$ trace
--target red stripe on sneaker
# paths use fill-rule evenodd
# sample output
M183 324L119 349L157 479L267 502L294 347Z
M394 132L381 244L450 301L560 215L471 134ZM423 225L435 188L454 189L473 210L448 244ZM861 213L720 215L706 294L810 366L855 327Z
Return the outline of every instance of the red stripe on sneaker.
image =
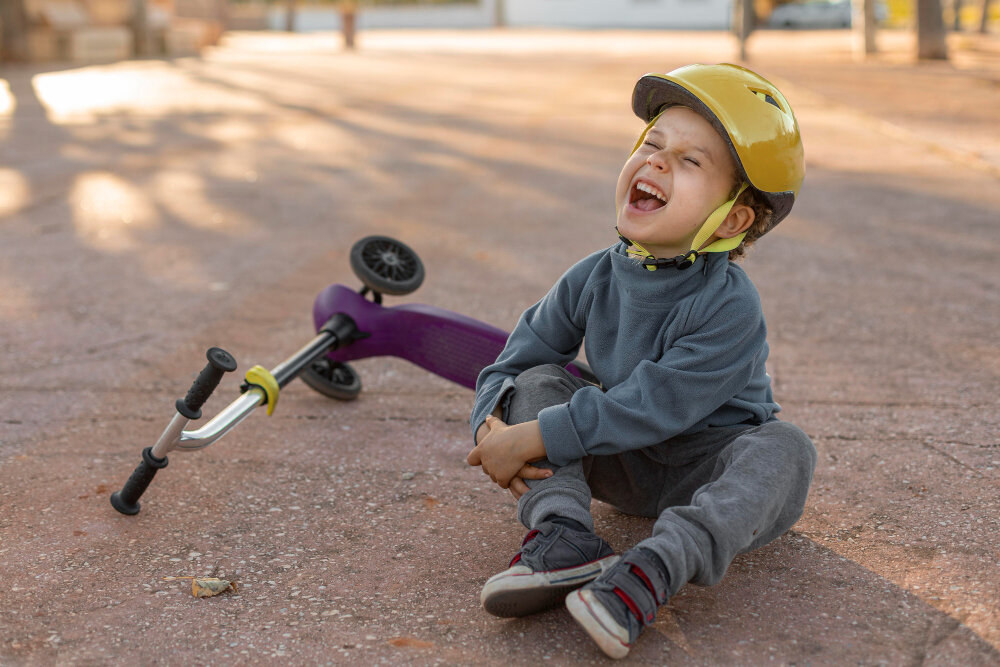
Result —
M540 533L537 529L532 529L534 530L529 531L522 542L522 549L530 541ZM513 558L508 565L508 568L512 566L520 560L522 555L520 550Z
M614 592L626 605L640 623L643 622L643 615L640 611L635 603L630 596L628 596L621 588L614 588Z
M636 565L630 563L630 571L642 580L650 591L656 601L657 597L656 592L654 587L650 580L643 570Z

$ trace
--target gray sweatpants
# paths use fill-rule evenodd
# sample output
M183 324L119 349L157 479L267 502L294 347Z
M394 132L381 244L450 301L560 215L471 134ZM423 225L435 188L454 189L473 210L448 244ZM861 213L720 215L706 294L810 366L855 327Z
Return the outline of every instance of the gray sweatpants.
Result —
M525 480L530 489L518 502L518 519L530 529L553 515L574 519L592 530L591 497L609 503L624 513L656 518L652 535L636 545L656 553L669 571L671 596L688 581L701 585L717 584L736 555L761 547L787 531L801 515L816 461L816 450L807 435L794 425L774 419L761 425L716 426L691 435L677 436L657 445L613 455L589 456L561 467L544 460L532 465L554 470L553 476L544 480ZM568 402L575 391L589 384L553 364L530 369L516 378L514 390L502 401L504 422L512 424L533 420L544 407Z

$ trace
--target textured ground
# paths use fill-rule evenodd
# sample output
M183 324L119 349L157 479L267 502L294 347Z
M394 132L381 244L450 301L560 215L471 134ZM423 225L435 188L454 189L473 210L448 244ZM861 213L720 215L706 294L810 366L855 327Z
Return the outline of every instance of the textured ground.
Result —
M613 241L611 198L617 171L640 125L628 110L631 86L641 73L730 57L732 46L721 33L369 32L357 54L342 54L334 36L236 36L201 59L120 63L86 69L0 69L0 266L0 663L11 664L253 662L456 663L603 662L602 657L561 609L525 620L497 621L478 608L478 589L521 543L511 498L464 464L471 393L394 359L358 362L366 390L354 404L333 403L297 382L286 388L275 416L256 414L216 446L193 454L173 454L134 518L118 515L107 502L158 435L211 345L226 347L242 364L273 366L311 337L311 300L329 282L353 283L346 250L368 232L396 235L417 248L429 270L425 285L407 300L442 306L506 328L576 259ZM808 181L792 216L758 246L745 266L761 290L769 325L776 395L785 413L815 440L821 457L805 514L790 533L760 551L737 558L721 585L684 588L633 650L630 661L660 664L996 664L1000 658L1000 473L1000 351L995 340L1000 321L1000 76L994 41L962 43L954 65L912 66L903 56L904 38L886 35L887 56L855 64L844 33L755 35L753 66L779 83L797 112L807 149ZM599 530L618 549L642 539L651 524L594 504ZM235 577L240 591L201 601L169 576ZM233 399L239 379L230 377L205 409L209 414Z

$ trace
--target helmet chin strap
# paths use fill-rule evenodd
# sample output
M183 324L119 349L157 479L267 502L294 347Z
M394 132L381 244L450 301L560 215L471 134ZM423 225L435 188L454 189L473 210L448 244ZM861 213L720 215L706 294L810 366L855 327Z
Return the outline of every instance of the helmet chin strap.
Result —
M629 246L627 254L643 259L642 264L648 271L654 271L658 268L674 267L680 270L688 269L700 255L715 252L727 252L737 247L745 237L746 231L730 238L719 239L706 247L701 247L709 240L729 214L737 199L749 185L744 181L735 196L715 209L702 225L695 237L688 252L671 258L657 258L640 244L625 237L615 228L619 238Z
M729 213L740 195L748 187L748 183L744 182L734 197L721 205L708 217L696 235L688 252L671 258L656 258L647 250L639 244L625 237L615 228L619 238L629 246L627 253L642 259L643 266L650 272L662 267L675 267L681 271L692 266L699 255L711 252L727 252L738 246L745 237L746 231L731 238L717 240L704 249L699 248L713 235ZM666 106L653 118L649 121L637 140L630 155L634 154L644 142L648 133L667 109Z

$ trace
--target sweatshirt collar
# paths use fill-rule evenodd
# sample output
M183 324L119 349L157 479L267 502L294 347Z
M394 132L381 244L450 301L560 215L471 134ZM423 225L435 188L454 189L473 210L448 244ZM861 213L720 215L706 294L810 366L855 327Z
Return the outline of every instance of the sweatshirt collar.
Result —
M647 270L636 258L627 254L627 245L622 241L611 248L610 254L613 274L616 280L634 301L661 304L674 302L702 288L716 271L724 267L728 260L727 253L710 253L699 256L692 266L684 270L669 267L651 271Z

